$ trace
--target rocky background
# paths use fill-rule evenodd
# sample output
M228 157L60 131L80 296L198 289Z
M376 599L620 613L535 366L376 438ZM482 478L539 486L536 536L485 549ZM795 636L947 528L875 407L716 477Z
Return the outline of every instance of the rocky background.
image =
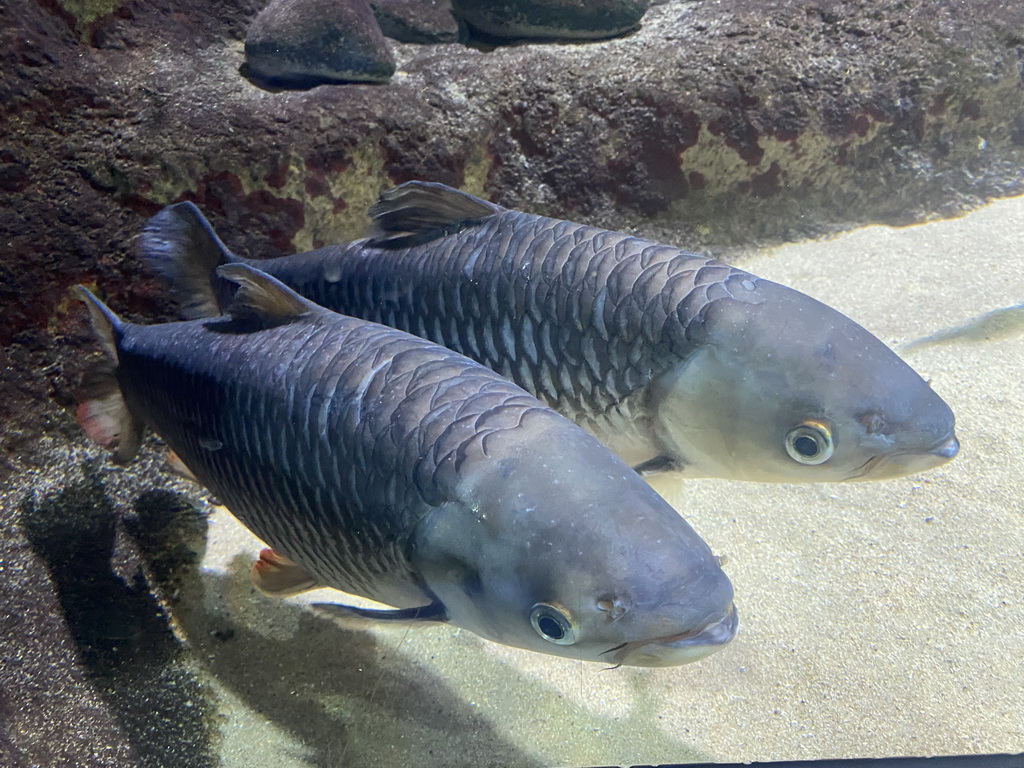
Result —
M957 213L988 198L1021 191L1024 162L1024 5L993 0L892 0L865 2L762 0L664 3L650 7L638 32L619 39L577 44L390 44L398 71L386 85L330 85L299 91L267 90L242 77L242 41L264 0L210 3L180 0L5 0L0 9L0 300L4 309L0 347L7 372L0 396L0 419L5 425L1 464L24 454L40 431L56 427L51 402L68 405L63 363L84 344L83 314L66 294L73 283L98 284L119 311L150 318L165 310L158 287L131 256L131 241L145 219L170 201L197 201L232 248L255 255L276 255L362 234L367 207L384 187L415 178L445 182L508 205L670 239L693 247L750 244L814 235L869 222L908 223Z
M98 287L114 309L133 319L170 317L160 286L132 257L132 240L146 218L170 202L195 200L231 248L250 255L279 255L362 234L366 210L383 188L414 178L445 182L504 204L650 236L695 248L725 249L823 234L870 222L902 224L958 214L992 197L1024 192L1024 5L993 0L676 0L651 6L637 31L617 39L583 43L517 43L471 36L457 22L426 45L387 41L396 71L385 84L279 90L245 76L243 41L264 0L0 0L0 425L0 559L0 764L132 765L133 743L158 719L163 703L139 710L123 706L124 674L142 692L155 678L178 679L173 633L159 621L143 574L151 563L93 467L67 469L56 486L46 478L57 446L81 443L68 411L84 358L96 354L81 307L66 292L76 282ZM121 630L77 606L81 581L125 610L137 627ZM124 668L122 634L158 651L155 659ZM30 754L26 743L47 729L64 735L58 752ZM185 674L167 721L181 720L196 684ZM152 515L177 501L148 498L132 515ZM51 711L54 690L70 690L73 706ZM67 509L92 510L74 525L67 530ZM18 638L51 638L50 652ZM69 538L90 543L82 552L64 543ZM106 757L86 754L105 743Z

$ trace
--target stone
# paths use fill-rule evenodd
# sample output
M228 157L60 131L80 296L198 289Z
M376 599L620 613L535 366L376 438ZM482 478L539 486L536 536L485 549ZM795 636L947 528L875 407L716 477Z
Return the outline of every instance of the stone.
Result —
M425 44L458 42L460 38L460 26L454 15L450 0L371 0L371 6L383 33L387 37L403 42Z
M637 28L650 3L646 0L508 0L504 2L494 2L490 0L452 0L456 14L473 28L487 35L500 38L580 39L584 40L607 38L625 34Z
M324 83L357 82L381 83L388 81L395 71L394 62L372 10L366 0L273 0L250 25L245 43L246 63L249 75L273 85L304 88Z

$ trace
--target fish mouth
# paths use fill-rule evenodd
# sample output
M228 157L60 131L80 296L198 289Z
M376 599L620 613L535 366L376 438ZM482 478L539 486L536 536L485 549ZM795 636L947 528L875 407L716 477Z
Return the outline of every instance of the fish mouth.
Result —
M877 455L867 461L851 479L873 480L895 478L918 473L940 466L955 458L959 452L960 446L958 438L953 434L941 440L927 450L890 453Z
M677 666L697 661L715 652L734 638L738 628L738 613L731 602L726 611L697 628L681 633L647 640L625 643L603 652L610 655L608 659L616 662L615 666L634 666L657 667Z

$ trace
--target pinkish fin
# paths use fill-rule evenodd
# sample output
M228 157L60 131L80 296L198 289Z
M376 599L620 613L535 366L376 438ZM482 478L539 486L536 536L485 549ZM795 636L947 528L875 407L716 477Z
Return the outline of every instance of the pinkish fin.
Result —
M290 559L269 548L261 550L259 559L252 568L252 580L257 589L267 596L278 598L283 598L299 594L319 587L317 580L303 568Z
M76 419L91 440L111 452L116 463L126 463L135 455L141 444L143 431L142 426L132 416L122 395L111 364L106 361L89 368L84 375L77 393L78 405L76 411Z
M165 466L172 474L195 483L199 484L199 481L192 471L186 465L175 451L171 450L168 453Z

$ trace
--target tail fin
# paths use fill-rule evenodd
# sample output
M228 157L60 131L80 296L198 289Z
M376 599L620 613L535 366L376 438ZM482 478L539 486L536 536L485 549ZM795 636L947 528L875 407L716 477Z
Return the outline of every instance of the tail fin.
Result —
M95 335L108 360L91 367L84 375L77 393L76 419L91 440L112 452L114 460L119 463L126 463L137 453L142 441L143 426L131 415L116 378L116 365L118 360L117 341L122 332L123 322L102 302L83 286L79 285L74 292L87 306Z
M183 316L187 319L215 317L223 313L232 293L231 288L216 276L217 266L238 261L219 238L207 220L195 205L187 201L166 207L149 220L137 240L137 247L140 257L160 273L168 282L172 294L178 302Z
M451 234L479 223L482 219L505 210L500 206L439 183L416 181L410 181L382 193L377 203L370 208L369 214L373 221L373 230L370 237L371 245L383 247L408 247Z

